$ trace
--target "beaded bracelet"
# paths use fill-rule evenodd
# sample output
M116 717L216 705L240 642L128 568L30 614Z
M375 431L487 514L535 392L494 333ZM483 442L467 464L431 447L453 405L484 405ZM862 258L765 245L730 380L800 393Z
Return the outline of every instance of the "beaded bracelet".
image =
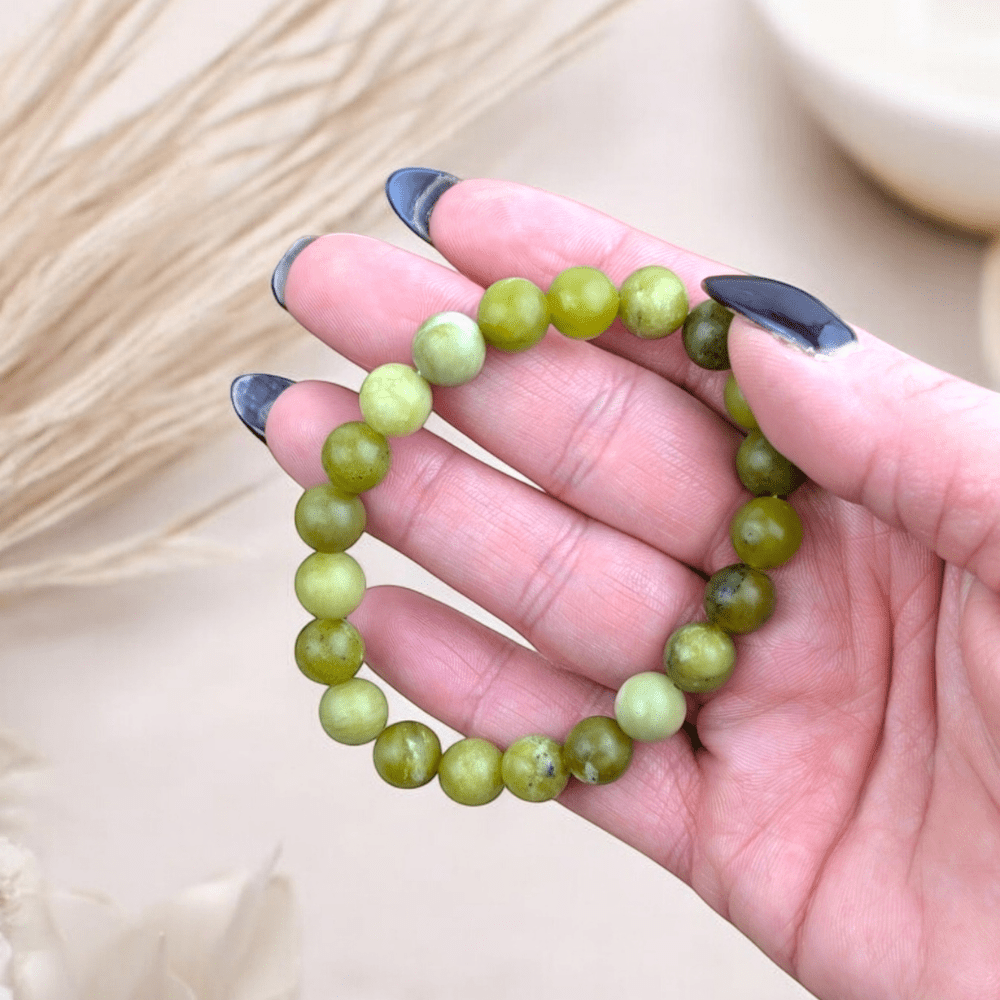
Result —
M749 432L736 456L737 474L754 497L733 516L729 533L740 561L716 572L705 585L705 620L682 625L669 636L663 654L663 670L638 673L621 685L614 702L614 717L586 717L572 729L562 744L543 734L526 735L503 751L482 738L461 739L442 754L438 735L420 721L400 721L389 726L387 697L375 683L355 677L365 657L364 639L346 617L360 605L365 589L364 571L346 550L358 540L366 527L366 513L358 495L378 484L388 472L391 454L388 438L411 434L422 426L432 410L432 385L455 386L472 381L484 365L487 343L506 352L524 351L542 339L550 324L571 339L596 338L618 317L627 330L644 339L659 339L681 327L685 350L694 363L709 370L728 370L727 334L733 314L710 298L689 312L684 284L672 271L655 264L633 272L618 290L603 272L586 266L566 269L554 279L547 294L525 278L507 278L490 285L480 301L476 320L455 311L430 316L416 331L412 346L414 366L391 363L375 368L364 381L358 396L363 419L336 426L322 446L322 464L331 482L305 491L295 509L298 535L314 550L296 572L295 589L302 606L314 617L297 636L294 658L307 678L327 686L318 706L321 725L335 741L356 746L374 741L374 764L384 781L401 788L421 787L437 775L445 793L460 804L479 805L494 800L505 787L522 800L543 801L559 796L571 776L590 784L606 784L626 773L635 741L666 740L681 728L687 713L686 694L716 691L731 676L737 654L732 636L755 630L773 614L776 591L765 570L784 564L800 548L802 523L785 498L806 479L803 473L768 444L731 373L724 389L724 407L735 422Z

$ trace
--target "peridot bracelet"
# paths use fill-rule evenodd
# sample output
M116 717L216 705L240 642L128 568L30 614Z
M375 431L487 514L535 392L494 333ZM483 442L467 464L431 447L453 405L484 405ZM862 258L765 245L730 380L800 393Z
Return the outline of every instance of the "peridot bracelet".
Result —
M481 299L476 320L457 312L436 313L417 328L412 347L414 366L392 363L375 368L363 382L359 399L363 420L343 423L330 433L321 452L329 483L305 491L295 510L296 531L314 551L300 566L294 582L300 603L315 617L298 633L295 660L307 678L327 686L319 707L321 726L335 741L356 746L374 741L375 769L390 784L407 789L424 785L437 775L445 794L461 804L478 805L494 800L505 787L521 799L540 802L558 796L571 776L590 784L606 784L624 775L632 758L634 740L655 741L673 736L688 714L685 693L713 692L729 678L737 659L733 637L761 626L774 611L775 590L765 570L784 564L798 550L802 535L801 521L785 499L806 477L765 440L731 373L724 389L725 409L748 434L737 455L737 475L755 498L744 504L732 519L729 533L740 560L710 577L703 600L707 621L684 624L669 636L663 654L664 670L639 673L623 683L615 698L615 718L596 716L580 721L561 744L546 735L530 734L503 751L483 739L461 739L442 754L438 736L422 722L402 721L389 726L387 697L375 683L355 677L365 657L364 639L346 618L362 601L366 581L360 565L346 552L365 530L366 514L358 495L380 483L390 469L390 437L409 435L422 427L432 408L432 385L455 386L474 380L485 362L487 343L508 353L524 350L539 342L551 324L568 337L587 340L602 334L618 317L630 332L646 340L664 337L683 325L684 349L695 364L710 370L728 370L727 334L732 313L710 299L689 311L684 283L669 269L651 264L632 273L618 290L601 270L573 267L556 275L547 294L525 278L506 278L490 286Z

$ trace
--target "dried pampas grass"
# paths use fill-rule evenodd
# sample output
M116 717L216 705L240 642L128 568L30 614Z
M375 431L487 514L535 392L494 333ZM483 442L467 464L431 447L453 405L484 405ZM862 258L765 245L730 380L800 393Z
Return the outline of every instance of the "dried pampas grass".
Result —
M269 367L295 327L268 301L267 276L286 245L304 232L368 229L383 215L382 180L393 168L415 162L472 117L575 52L625 0L601 0L556 26L539 0L282 0L222 54L148 106L97 133L80 135L81 124L140 55L169 0L74 0L0 67L0 441L0 597L50 585L101 582L196 558L187 523L158 528L105 548L54 554L43 546L48 532L180 458L217 427L230 426L227 383L235 373Z

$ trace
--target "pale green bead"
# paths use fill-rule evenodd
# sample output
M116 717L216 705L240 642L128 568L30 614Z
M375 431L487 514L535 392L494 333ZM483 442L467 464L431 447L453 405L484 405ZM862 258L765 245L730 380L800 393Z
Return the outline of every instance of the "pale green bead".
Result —
M295 592L302 606L315 617L321 619L343 619L358 607L364 595L366 583L363 571L355 559L346 553L330 553L314 552L303 561L295 574Z
M688 312L688 299L685 286L678 276L668 269L658 265L650 265L633 272L622 284L619 291L620 296L619 315L623 325L634 334L644 339L654 339L663 337L671 333L682 325Z
M669 738L680 729L685 719L687 707L684 695L665 674L657 672L642 672L628 679L620 688L615 700L615 716L621 729L633 739L648 742Z
M327 689L321 699L319 709L320 723L327 734L338 742L349 745L362 745L376 739L384 729L388 718L388 703L385 695L379 687L370 681L360 678L354 678Z
M501 768L502 752L494 745L483 739L469 738L458 741L446 750L439 763L438 776L441 787L450 798L461 804L471 806L483 805L494 800L503 790L504 786Z
M436 314L425 321L417 330L412 345L413 360L419 373L430 383L435 385L456 386L472 381L482 369L486 355L486 342L478 325L471 317L459 312L449 311Z
M388 363L375 368L363 382L359 396L359 404L366 423L371 427L387 437L405 436L414 432L423 426L431 411L433 403L431 388L426 379L410 366L398 363Z

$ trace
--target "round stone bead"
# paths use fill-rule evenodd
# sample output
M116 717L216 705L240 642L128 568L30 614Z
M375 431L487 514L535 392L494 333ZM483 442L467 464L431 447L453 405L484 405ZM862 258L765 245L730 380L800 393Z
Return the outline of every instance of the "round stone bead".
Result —
M514 277L499 280L487 288L479 304L477 322L485 340L496 348L509 352L520 352L539 342L546 333L550 320L550 312L546 297L539 287L524 278Z
M417 330L412 345L412 354L417 370L431 385L456 386L472 381L482 369L486 354L486 342L477 323L467 315L457 312L449 311L436 314L425 321Z
M675 273L659 265L650 265L637 270L627 277L619 289L619 316L623 325L631 332L642 339L658 339L670 334L682 325L688 312L688 298L684 284Z
M758 423L747 402L745 397L736 380L734 374L730 373L724 387L724 401L725 407L731 418L740 426L749 431L758 429Z
M738 563L726 567L714 574L707 583L704 598L704 608L709 621L730 633L742 634L755 630L772 616L775 605L775 592L773 584L766 574L743 563Z
M736 458L736 471L743 485L755 496L769 495L783 497L791 493L807 479L805 473L777 451L757 429L749 433L738 450Z
M349 745L361 745L375 740L385 727L388 716L388 703L383 691L375 684L362 678L353 678L327 689L320 701L319 712L320 722L325 732L335 741Z
M416 369L400 363L387 363L372 370L362 384L359 395L359 406L367 424L386 437L396 437L410 435L422 427L431 412L433 401L430 385Z
M364 573L357 561L345 553L328 553L314 552L301 563L295 575L295 592L302 606L317 619L343 619L358 607L364 595L366 583Z
M391 453L386 437L363 421L351 421L340 425L331 432L323 446L321 456L322 464L332 484L339 489L349 493L358 494L374 487L383 479L389 470Z
M329 483L306 490L300 498L295 508L294 521L297 532L304 542L315 550L323 552L338 552L346 550L358 540L366 527L366 509L355 494L347 493Z
M684 695L663 672L642 672L631 677L622 685L617 694L614 707L616 719L623 731L634 740L649 742L665 739L675 734L682 726L686 716L687 707Z
M399 788L416 788L428 783L437 773L441 755L440 739L429 727L419 721L401 721L385 728L376 740L373 751L374 764L379 775L388 783Z
M692 309L684 323L682 336L685 350L691 360L700 367L710 370L724 370L731 367L728 354L727 341L729 326L734 314L713 300L709 299Z
M501 771L505 786L517 797L527 801L538 802L553 799L563 791L569 779L569 772L563 759L560 745L549 737L539 734L532 734L519 739L507 749L502 758Z
M738 555L743 562L757 569L769 569L784 564L798 551L802 540L802 524L794 508L786 501L773 496L760 496L745 504L734 516L730 526L730 534L733 545Z
M707 623L700 622L684 625L672 633L665 647L663 661L667 676L682 691L696 693L715 691L729 679L735 665L736 655L735 645L730 637L721 627Z
M603 333L614 321L618 313L620 294L608 277L598 269L582 266L569 268L558 274L551 284L546 297L549 305L552 324L567 337L584 340L591 339Z
M631 761L633 752L633 741L622 729L615 719L602 716L595 716L581 720L568 734L563 745L563 757L572 775L581 781L590 784L605 784L615 781L625 773Z
M345 682L356 674L364 659L365 647L362 636L350 622L344 620L314 619L300 631L295 642L294 653L297 665L305 676L315 682L330 686Z
M471 806L483 805L492 801L503 791L504 785L501 770L502 753L494 744L482 739L471 738L458 741L446 750L439 763L438 776L442 790L453 800L461 804Z

